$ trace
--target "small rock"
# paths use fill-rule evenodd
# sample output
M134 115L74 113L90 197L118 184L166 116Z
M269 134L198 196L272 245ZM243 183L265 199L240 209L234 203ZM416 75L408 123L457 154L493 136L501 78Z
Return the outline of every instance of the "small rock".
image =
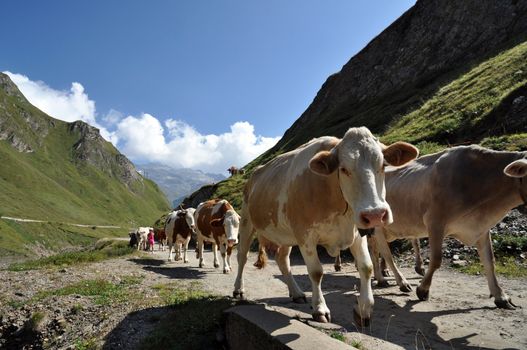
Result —
M62 273L68 272L67 271L67 269L65 268L63 268L58 271Z
M459 255L455 254L454 256L453 254L453 260L460 260L460 259Z
M453 262L452 260L452 265L455 266L459 267L463 267L468 265L468 262L465 260L454 260Z

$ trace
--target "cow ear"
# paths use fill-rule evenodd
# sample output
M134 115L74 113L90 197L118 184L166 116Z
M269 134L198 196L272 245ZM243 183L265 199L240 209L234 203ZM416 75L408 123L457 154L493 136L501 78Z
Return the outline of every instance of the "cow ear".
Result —
M419 150L414 146L408 143L399 141L383 149L383 153L385 161L390 165L395 166L400 166L405 164L415 159L419 154Z
M507 165L504 169L504 173L508 176L516 178L520 178L526 176L527 174L527 160L525 159L521 159L513 162Z
M214 219L210 221L210 225L213 227L219 227L223 226L223 219Z
M317 174L326 176L331 174L337 169L338 165L338 157L336 152L326 151L321 151L316 154L309 162L309 166L312 171Z

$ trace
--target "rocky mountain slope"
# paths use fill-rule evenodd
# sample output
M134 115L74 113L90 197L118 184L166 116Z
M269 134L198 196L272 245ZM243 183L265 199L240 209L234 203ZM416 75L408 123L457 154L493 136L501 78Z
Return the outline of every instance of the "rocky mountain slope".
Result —
M374 39L362 50L343 66L342 70L328 78L309 107L287 131L282 139L268 154L272 154L279 150L287 151L314 137L325 135L341 136L350 126L365 125L376 133L382 134L392 122L420 107L441 88L497 54L514 47L527 39L527 21L523 20L527 15L527 1L492 1L418 0L415 5Z
M149 225L169 207L165 197L156 184L140 175L132 163L108 142L101 137L97 129L81 121L68 123L52 118L30 104L6 74L0 74L0 215L44 220L50 223L81 223L97 225L122 225L124 230L138 224ZM50 247L67 241L71 243L86 240L86 232L74 232L70 229L57 229L31 226L0 220L0 250L21 253L26 252L24 246L39 241Z

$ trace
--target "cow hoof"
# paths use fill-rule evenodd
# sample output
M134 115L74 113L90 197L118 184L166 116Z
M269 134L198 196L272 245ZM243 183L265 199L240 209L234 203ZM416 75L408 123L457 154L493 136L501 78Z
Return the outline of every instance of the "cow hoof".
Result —
M390 275L390 274L389 270L384 269L384 270L381 271L382 276L387 277L391 276Z
M189 260L184 260L184 263L189 263Z
M357 313L355 309L353 310L354 320L357 326L362 328L371 326L370 325L370 318L363 318Z
M313 317L314 321L321 323L326 323L331 322L331 317L329 313L324 314L316 313L317 314L313 314Z
M225 274L229 274L231 272L230 269L224 269L223 272Z
M512 310L516 309L517 305L513 304L510 298L507 299L499 300L494 300L495 304L498 308Z
M234 291L233 293L233 297L236 299L245 300L244 292L238 291Z
M425 269L421 266L415 266L415 268L414 268L416 273L422 276L426 275L425 274Z
M217 268L219 268L220 264L219 266L219 263L214 263L214 267Z
M204 264L203 263L199 263L199 268L203 268L204 266Z
M390 287L390 285L387 280L381 280L383 281L378 281L376 286L379 288L385 288Z
M412 288L409 283L403 283L399 288L401 292L403 292L408 293L412 291Z
M429 290L424 290L423 288L419 287L417 287L416 292L417 296L421 301L425 301L429 299Z
M307 303L307 299L306 296L302 296L298 297L293 297L293 302L299 304L303 304Z
M339 272L340 270L341 272L341 266L335 265L334 266L335 271Z

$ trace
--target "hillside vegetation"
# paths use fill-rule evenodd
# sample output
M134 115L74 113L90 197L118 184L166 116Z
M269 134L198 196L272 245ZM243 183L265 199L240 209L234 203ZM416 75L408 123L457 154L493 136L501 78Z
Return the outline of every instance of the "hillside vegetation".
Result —
M400 140L414 143L420 148L421 154L425 154L438 151L454 144L477 143L493 149L518 151L527 149L527 42L523 42L488 59L472 67L443 86L438 87L434 93L408 113L391 121L384 132L377 133L381 140L387 144ZM235 207L240 208L242 199L243 186L255 167L288 150L286 148L274 152L264 154L247 165L245 174L235 176L218 183L212 197L226 198L233 203ZM302 141L308 141L308 134Z
M0 251L15 253L28 253L24 247L40 242L52 249L66 245L90 242L97 238L110 235L125 235L129 227L141 225L150 226L168 207L167 200L155 183L140 176L131 163L108 142L104 141L96 129L82 122L67 123L51 118L30 104L3 73L0 90L0 215L41 220L48 222L44 224L17 223L0 220ZM89 229L65 225L61 223L76 223L94 225L112 225L123 226L122 230Z

